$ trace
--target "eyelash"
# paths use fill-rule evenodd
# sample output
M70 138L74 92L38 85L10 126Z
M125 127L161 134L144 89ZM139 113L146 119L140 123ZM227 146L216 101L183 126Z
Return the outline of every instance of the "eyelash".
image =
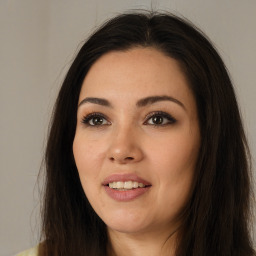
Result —
M147 122L154 117L161 117L165 119L167 119L168 122L164 124L150 124L155 126L157 126L155 127L160 126L165 126L170 125L176 123L177 120L174 118L169 114L165 112L160 111L156 111L151 113L146 116L146 122ZM146 124L145 122L142 124Z
M98 117L96 118L101 118L107 120L107 119L104 115L100 113L94 112L95 113L91 113L87 115L82 118L82 123L86 125L87 126L96 127L103 126L101 125L92 125L88 123L92 120L92 119Z
M146 116L146 121L142 124L148 125L152 125L156 127L160 127L169 125L173 124L177 122L177 120L170 115L165 112L160 111L156 111L151 113ZM86 126L98 128L101 126L105 125L109 125L109 120L108 122L107 119L104 115L100 113L95 112L87 115L82 118L82 123L86 125ZM147 124L148 121L155 117L160 117L164 119L167 119L167 123L161 124ZM105 119L108 123L108 124L104 124L96 125L90 124L90 121L94 119L92 118L98 118Z

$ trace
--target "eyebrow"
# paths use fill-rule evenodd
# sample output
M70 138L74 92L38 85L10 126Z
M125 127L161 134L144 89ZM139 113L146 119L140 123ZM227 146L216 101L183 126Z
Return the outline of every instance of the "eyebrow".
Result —
M182 107L185 111L186 109L183 103L176 99L172 97L165 95L161 96L151 96L138 100L136 104L137 107L144 107L151 104L162 101L170 101L175 103ZM79 103L78 107L86 103L90 103L108 107L113 107L111 103L107 100L102 98L88 97L84 99Z
M113 107L112 106L108 100L101 98L89 97L84 99L79 103L78 107L79 107L84 104L87 103L91 103L100 105L109 107Z

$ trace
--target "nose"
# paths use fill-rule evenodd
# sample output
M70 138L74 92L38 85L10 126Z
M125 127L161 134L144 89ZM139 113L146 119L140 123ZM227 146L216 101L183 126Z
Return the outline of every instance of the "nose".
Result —
M136 131L132 131L132 129L121 129L123 130L116 131L113 133L110 145L108 151L108 159L112 162L122 164L135 163L141 161L143 158L143 153L138 132L136 135Z

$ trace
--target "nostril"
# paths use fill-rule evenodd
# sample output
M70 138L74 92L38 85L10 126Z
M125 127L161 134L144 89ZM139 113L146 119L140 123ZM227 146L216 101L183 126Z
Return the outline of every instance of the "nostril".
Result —
M135 158L131 157L127 157L124 159L129 160L133 160Z
M134 160L134 157L126 157L122 159L117 158L113 157L108 158L111 159L109 160L113 162L114 161L130 161Z

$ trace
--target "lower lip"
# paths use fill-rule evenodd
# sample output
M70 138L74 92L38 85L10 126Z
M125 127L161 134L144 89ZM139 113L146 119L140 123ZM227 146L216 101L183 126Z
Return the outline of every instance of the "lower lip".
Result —
M114 189L113 189L108 186L104 186L106 193L113 199L117 201L130 201L135 199L146 193L150 188L150 185L149 187L139 188L134 189L125 191L121 191Z

